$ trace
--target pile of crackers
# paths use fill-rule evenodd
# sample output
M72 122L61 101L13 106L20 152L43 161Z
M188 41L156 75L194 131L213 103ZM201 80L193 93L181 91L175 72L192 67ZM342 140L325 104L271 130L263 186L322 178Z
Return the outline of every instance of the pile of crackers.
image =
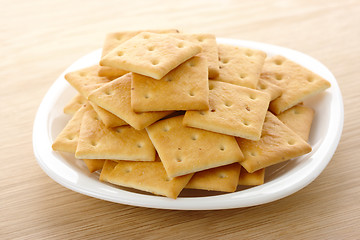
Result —
M301 104L304 100L325 90L330 86L329 82L305 68L281 56L267 57L265 53L259 50L217 43L215 35L209 34L186 34L173 29L165 30L130 31L110 33L106 36L99 64L65 74L65 78L79 93L63 110L73 116L54 141L52 150L73 153L77 159L82 159L91 172L100 171L100 181L132 188L176 199L184 188L200 189L210 191L234 192L239 185L259 185L264 183L266 167L309 153L312 147L307 143L315 110Z

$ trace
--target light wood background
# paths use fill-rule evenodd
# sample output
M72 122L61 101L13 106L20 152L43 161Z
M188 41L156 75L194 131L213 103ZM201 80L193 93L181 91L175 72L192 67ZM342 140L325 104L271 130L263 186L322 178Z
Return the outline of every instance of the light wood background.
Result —
M360 2L355 0L287 1L217 1L213 0L151 1L112 1L34 0L30 1L20 0L6 1L0 0L0 84L0 167L0 239L198 239L360 239L360 122L360 84L359 80L360 60ZM32 126L36 111L47 90L62 71L78 58L95 49L101 47L105 34L111 31L152 28L178 28L186 32L208 32L224 37L258 41L292 48L310 55L324 63L337 78L343 95L345 107L345 124L341 141L330 164L316 180L304 189L288 197L265 205L241 209L210 211L173 211L141 208L112 203L85 196L67 189L54 182L38 166L32 150Z

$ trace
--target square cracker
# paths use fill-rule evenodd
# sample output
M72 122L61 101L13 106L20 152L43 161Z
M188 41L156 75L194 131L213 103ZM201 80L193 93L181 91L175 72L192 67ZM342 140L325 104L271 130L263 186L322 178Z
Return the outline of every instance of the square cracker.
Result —
M254 140L258 140L260 139L262 127L269 104L269 95L265 93L252 89L218 81L209 81L209 85L210 91L209 95L210 109L205 111L187 111L185 115L183 125L193 127L215 132L244 138Z
M308 141L309 136L312 122L313 120L314 115L314 111L312 108L304 106L298 105L295 106L285 111L278 115L277 116L282 122L296 133L306 141Z
M111 127L116 127L121 126L128 125L128 123L118 117L110 112L98 106L90 101L89 102L95 111L98 115L99 117L106 127L110 128Z
M182 63L199 53L201 49L200 45L192 43L188 41L177 39L164 34L160 34L145 32L143 32L121 44L101 59L100 65L113 67L148 76L156 79L160 79L170 71Z
M63 110L65 114L73 115L76 111L80 109L87 101L81 94L77 94L76 96L71 99L69 103L65 106Z
M56 138L52 145L52 149L55 151L61 151L66 152L75 153L78 144L78 140L80 129L81 122L84 115L92 107L88 104L85 104L74 114L70 120Z
M169 177L175 177L212 168L229 164L241 161L243 157L240 149L236 142L235 138L231 136L215 133L199 129L183 126L183 116L179 116L162 120L146 128L150 138L154 145Z
M272 101L280 96L281 96L282 92L282 88L272 83L265 79L264 79L260 76L258 84L256 89L263 92L268 93L270 96L270 101Z
M137 113L132 110L131 105L131 81L132 77L131 73L129 73L117 79L116 79L109 83L104 85L91 93L89 96L89 100L123 120L136 129L141 130L158 120L171 113L171 111L155 112L151 112Z
M238 184L241 166L239 163L234 163L232 164L223 166L206 170L199 172L195 173L185 188L198 189L213 191L231 192L235 192Z
M90 67L89 67L72 72L65 74L65 78L80 94L86 98L87 98L90 93L94 90L101 86L102 84L107 83L111 81L112 80L106 77L99 77L98 72L101 66L95 65Z
M161 162L139 162L119 161L116 165L110 162L107 171L101 172L101 179L113 184L136 189L176 199L179 194L189 181L193 174L190 174L170 179L167 175L165 170ZM108 166L108 161L104 164Z
M241 168L241 170L239 178L238 185L249 186L261 185L264 183L265 173L265 168L261 169L258 170L252 173L248 173L245 168Z
M106 55L112 50L117 47L124 42L130 39L140 33L143 32L162 33L178 33L179 31L175 29L165 29L163 30L147 30L133 31L129 31L115 32L107 34L103 45L102 58Z
M105 162L105 160L101 159L83 159L84 162L91 173L102 169Z
M129 126L124 126L116 128L106 128L94 110L92 109L85 113L81 125L77 149L76 148L75 158L86 159L104 159L121 160L144 161L155 161L155 150L145 130L136 130Z
M305 100L309 97L317 94L330 87L330 83L321 77L300 65L281 56L275 56L266 60L261 75L261 77L268 80L282 88L283 92L280 97L271 102L269 108L273 113L278 114Z
M133 74L131 86L131 105L133 110L137 112L175 110L207 110L209 106L208 98L209 94L208 79L208 72L206 59L201 57L193 57L171 71L160 80L155 80L152 78L137 74Z
M228 45L222 44L218 44L219 64L219 76L213 80L215 80L234 84L250 88L255 89L257 85L261 71L266 55L265 53L259 50L244 48Z
M241 138L237 138L238 143L244 154L244 160L240 163L250 174L262 168L300 156L310 152L312 147L271 113L267 112L263 128L261 139L258 141L253 141Z
M215 35L211 34L168 34L171 36L180 39L189 41L195 43L199 44L202 48L202 52L201 52L196 56L200 56L203 57L207 59L208 67L208 76L210 79L215 78L219 75L219 70L218 49Z

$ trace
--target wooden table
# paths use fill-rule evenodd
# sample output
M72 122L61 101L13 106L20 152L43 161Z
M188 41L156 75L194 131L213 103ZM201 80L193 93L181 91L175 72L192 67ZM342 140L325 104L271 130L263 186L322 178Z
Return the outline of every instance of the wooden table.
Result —
M204 0L200 1L78 1L62 0L44 1L36 0L30 1L16 0L12 1L1 1L0 20L0 46L1 50L0 73L1 134L0 143L1 168L0 183L0 239L106 239L110 238L125 239L212 239L360 239L360 160L360 86L359 82L360 58L360 1L337 1L223 1ZM95 49L101 47L105 34L111 31L152 28L178 28L186 32L208 32L224 37L258 41L292 48L313 56L325 64L337 78L343 95L345 107L345 123L341 141L331 162L320 176L310 185L289 197L264 205L241 209L210 211L173 211L141 208L112 203L85 196L62 187L47 176L38 166L32 150L32 126L36 111L47 90L62 71L78 58Z

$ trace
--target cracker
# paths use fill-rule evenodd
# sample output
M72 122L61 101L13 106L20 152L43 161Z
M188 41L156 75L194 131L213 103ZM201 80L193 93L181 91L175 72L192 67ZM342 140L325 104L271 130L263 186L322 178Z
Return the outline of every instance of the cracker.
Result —
M65 114L73 115L76 111L80 109L87 101L82 95L78 94L76 96L71 99L69 103L65 106L63 110Z
M218 49L215 35L211 34L168 34L171 36L180 39L189 41L195 43L199 44L202 48L202 52L201 52L196 56L200 56L203 57L207 59L208 67L208 77L211 79L218 77L219 73Z
M111 127L116 127L121 126L128 125L128 123L118 117L110 112L98 106L90 101L89 102L95 111L106 127L110 128Z
M244 154L244 160L240 163L250 174L262 168L303 155L311 151L311 146L306 142L271 113L267 112L263 128L261 139L258 141L253 141L245 139L237 138L238 143Z
M228 45L222 44L218 44L219 64L219 76L213 80L215 80L234 84L255 89L257 85L262 67L263 66L266 55L265 53L259 50L244 48Z
M104 85L91 93L89 96L89 100L127 122L130 125L136 129L141 130L158 120L172 112L167 111L159 112L155 112L137 113L132 110L131 105L131 81L132 77L131 72L109 83Z
M309 136L312 122L313 120L314 115L314 111L312 108L304 106L297 105L283 112L277 116L282 122L296 133L306 141L308 141Z
M155 161L155 150L145 130L136 130L129 126L125 126L114 128L106 128L94 110L92 109L87 112L84 115L81 125L78 143L75 155L76 158L85 159L104 159L121 160L144 161Z
M102 168L101 173L99 177L99 180L102 181L107 182L107 178L114 169L118 162L119 161L106 160L105 161Z
M185 188L198 189L213 191L231 192L235 192L238 184L241 166L239 163L234 163L229 165L228 165L210 169L195 173Z
M236 142L235 138L231 136L220 134L189 127L183 126L183 116L174 117L159 121L146 128L150 138L156 149L169 177L175 177L212 168L229 164L241 161L243 157L240 149Z
M101 159L83 159L83 160L85 163L87 167L91 173L102 169L105 162L105 160Z
M128 73L128 71L123 70L115 68L113 68L105 66L101 66L101 67L98 72L98 75L101 77L107 77L109 79L115 79L124 75Z
M148 76L156 79L160 79L173 69L185 61L202 51L200 45L168 36L164 34L160 34L145 32L143 32L121 44L101 59L100 65L113 67Z
M260 139L262 127L269 104L269 95L265 93L252 89L218 81L209 81L209 85L210 91L209 95L210 109L205 111L187 111L185 115L183 125L193 127L215 132L244 138L254 140L258 140Z
M209 95L208 80L208 71L206 59L201 57L193 57L171 71L160 80L155 80L152 78L137 74L133 74L133 77L131 85L131 105L133 110L137 112L152 111L179 110L207 110L209 107L208 99Z
M78 144L78 140L80 129L81 122L84 115L90 108L92 107L87 104L85 104L77 111L56 138L52 145L52 149L55 151L61 151L66 152L75 153Z
M270 101L272 101L282 95L282 89L278 86L272 83L265 79L263 79L260 75L259 81L257 86L257 90L267 93L270 95Z
M249 186L261 185L264 183L265 173L265 168L261 169L258 170L252 173L249 173L245 170L247 169L242 168L240 174L239 178L238 185Z
M179 194L189 181L193 174L190 174L170 179L167 175L162 163L157 161L153 162L139 162L119 161L111 171L107 171L101 172L101 179L105 180L110 183L126 187L128 187L144 191L154 193L152 194L160 195L176 199ZM112 162L108 169L108 170L112 168L113 166Z
M102 58L106 55L112 50L118 46L122 43L142 32L162 33L176 33L180 32L176 29L165 29L163 30L147 30L133 31L129 31L115 32L107 34L103 45Z
M88 67L83 69L68 73L65 75L65 79L83 96L87 98L90 93L94 90L101 86L102 84L110 82L112 80L105 77L99 77L98 72L101 66L95 65L94 66Z
M282 95L278 98L271 102L269 108L273 113L278 114L292 107L308 98L321 92L330 87L330 83L321 77L302 66L281 56L275 56L266 60L262 72L262 77L281 87L283 91Z

